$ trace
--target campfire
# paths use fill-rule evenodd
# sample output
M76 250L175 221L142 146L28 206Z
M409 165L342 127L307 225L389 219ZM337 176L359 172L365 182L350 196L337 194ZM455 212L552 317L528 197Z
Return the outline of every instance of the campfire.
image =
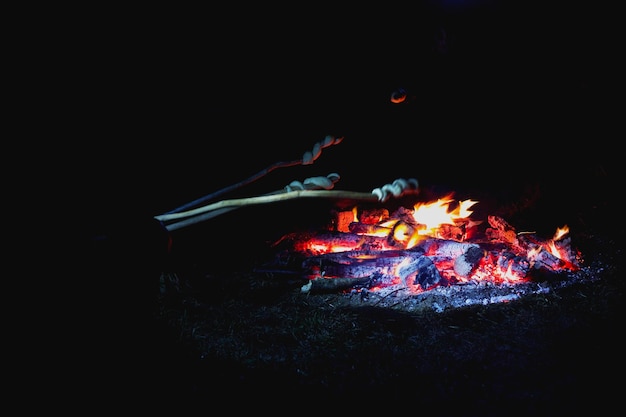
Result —
M544 283L582 274L582 255L572 244L567 224L557 227L552 236L540 236L535 231L518 230L500 215L488 215L483 219L473 219L474 209L481 202L471 199L457 200L451 192L432 201L424 201L416 179L398 179L368 193L332 189L341 177L337 173L292 182L281 190L258 196L214 202L201 206L216 197L257 180L278 168L312 164L325 148L341 143L342 139L328 136L299 160L274 164L244 181L156 217L169 231L186 227L247 205L274 203L297 198L331 198L354 203L330 211L328 224L316 230L298 231L285 234L271 245L276 255L270 262L259 268L258 272L278 271L297 275L307 282L300 288L303 293L335 293L359 296L361 301L374 298L377 304L396 303L400 300L427 305L426 298L430 297L432 308L439 309L451 304L487 303L512 300L525 293L550 291ZM408 197L411 203L390 209L389 200ZM455 298L453 293L461 289L463 293Z
M390 214L386 208L365 209L361 210L356 206L352 210L336 211L328 229L311 233L289 233L274 244L279 250L279 258L290 260L284 264L293 264L295 256L304 274L310 281L301 290L315 292L357 290L378 291L389 288L401 288L412 294L418 294L438 288L456 285L488 283L507 286L530 282L539 277L579 271L582 261L581 254L572 246L567 225L557 228L553 236L544 239L533 232L518 231L503 218L491 214L485 221L471 219L472 207L480 202L472 200L454 201L453 193L431 202L417 202L412 208L401 207Z

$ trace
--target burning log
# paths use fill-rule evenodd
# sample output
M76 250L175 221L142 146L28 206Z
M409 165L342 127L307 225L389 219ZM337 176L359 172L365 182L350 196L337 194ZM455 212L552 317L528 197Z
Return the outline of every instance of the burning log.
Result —
M399 250L377 251L365 250L326 254L310 257L304 260L302 264L303 268L311 275L315 276L336 277L364 277L371 276L377 273L381 276L378 283L383 285L392 283L394 276L394 271L400 263L405 262L413 263L418 259L424 256L423 250Z
M537 256L534 257L534 266L536 269L545 268L549 270L554 271L561 269L565 267L565 262L557 257L546 251L540 251Z
M515 253L508 251L491 252L492 255L490 264L498 269L493 271L493 273L496 277L501 277L502 280L515 281L519 280L524 277L526 277L530 268L530 263L526 257L517 255Z
M378 266L374 259L368 262L355 262L347 264L343 263L323 262L322 265L315 265L308 268L309 275L315 276L324 275L322 276L334 278L345 276L349 277L360 278L369 276L379 271L384 271L384 267Z
M341 232L349 232L349 225L353 222L355 217L353 211L340 211L336 212L334 220L335 230Z
M382 250L376 249L358 250L320 254L306 258L301 265L310 276L339 277L350 277L359 278L371 276L377 272L382 274L383 279L378 283L384 285L391 285L398 276L405 285L419 285L424 289L447 282L439 271L444 265L452 265L453 274L463 278L470 276L484 256L484 251L478 244L449 241L432 238L424 240L421 244L407 250Z
M354 250L382 250L387 248L387 241L386 237L382 237L338 232L327 232L318 234L306 239L295 242L293 248L296 252L307 253L314 255L331 252L342 252Z
M370 225L375 225L380 223L388 219L389 219L389 211L385 208L379 208L373 209L363 210L359 216L359 222Z
M335 293L335 292L347 290L352 288L365 287L369 286L373 279L372 275L367 277L355 278L323 278L319 277L311 280L306 284L301 287L301 292L306 293L325 293L330 292Z
M431 259L426 256L420 256L415 261L407 263L398 269L398 274L401 278L403 282L407 285L409 280L414 277L413 285L419 285L425 290L440 283L442 278L437 268Z
M491 227L486 229L485 234L488 240L493 240L507 243L514 246L519 246L516 230L503 219L497 216L490 215L488 218L488 222Z
M454 261L454 272L461 277L466 278L470 276L484 256L485 252L481 247L475 244L470 244L461 255L456 257Z
M428 238L421 242L418 246L424 250L429 256L441 257L449 259L454 259L468 251L472 247L479 247L479 245L475 243L460 242L456 241L436 238Z
M356 222L351 222L348 227L348 231L351 233L369 235L388 236L392 232L392 228L380 225Z
M444 224L439 227L438 233L441 238L455 240L459 241L464 239L466 235L466 229L464 224L456 225L450 225Z
M579 254L571 247L571 237L564 235L560 235L550 240L542 240L533 235L525 235L520 237L520 242L524 244L527 248L528 256L535 264L535 269L544 268L554 272L565 269L572 270L576 270L580 268L579 260ZM557 233L564 232L561 228Z

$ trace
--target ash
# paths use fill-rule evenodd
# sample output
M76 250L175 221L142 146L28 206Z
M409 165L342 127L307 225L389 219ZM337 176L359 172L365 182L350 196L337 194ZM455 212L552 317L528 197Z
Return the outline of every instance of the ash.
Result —
M479 281L447 286L440 286L424 291L418 292L402 284L387 287L375 290L362 289L358 290L354 289L344 294L350 303L362 306L371 306L392 308L412 312L433 311L439 313L462 307L474 305L485 305L510 302L532 294L545 294L557 289L566 287L579 283L599 280L606 266L599 264L582 267L575 272L565 272L546 280L515 283L497 283L486 281Z

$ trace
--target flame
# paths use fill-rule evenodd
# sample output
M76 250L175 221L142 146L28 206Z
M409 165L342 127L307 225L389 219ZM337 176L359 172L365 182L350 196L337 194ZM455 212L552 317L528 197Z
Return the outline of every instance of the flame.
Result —
M552 241L548 243L548 249L551 254L556 257L560 259L562 259L562 256L560 252L553 241Z
M469 200L460 201L454 210L450 210L450 204L454 201L451 194L432 203L417 203L414 207L414 211L413 216L416 222L426 227L418 232L423 235L436 236L439 228L444 224L455 225L458 220L466 220L474 212L468 209L477 203L477 201Z
M557 229L553 238L554 241L556 241L560 239L564 236L569 233L569 229L567 225L565 225L561 228L557 228Z

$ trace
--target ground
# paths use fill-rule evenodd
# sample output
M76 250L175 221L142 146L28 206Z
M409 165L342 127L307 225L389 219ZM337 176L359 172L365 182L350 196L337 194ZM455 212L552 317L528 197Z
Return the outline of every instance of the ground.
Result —
M575 412L585 406L601 412L617 403L621 384L614 382L623 371L623 343L617 324L623 308L623 255L614 237L589 229L573 237L586 255L587 275L571 285L550 285L550 291L526 295L512 302L451 308L439 313L431 309L407 311L401 305L383 307L359 302L359 295L333 294L308 294L300 291L303 281L290 275L248 272L214 273L199 264L187 269L163 271L155 318L175 349L155 361L161 396L178 395L186 401L219 399L221 394L238 394L260 407L294 399L306 407L332 403L353 410L372 407L428 409L432 415L499 415L512 412L534 415Z

